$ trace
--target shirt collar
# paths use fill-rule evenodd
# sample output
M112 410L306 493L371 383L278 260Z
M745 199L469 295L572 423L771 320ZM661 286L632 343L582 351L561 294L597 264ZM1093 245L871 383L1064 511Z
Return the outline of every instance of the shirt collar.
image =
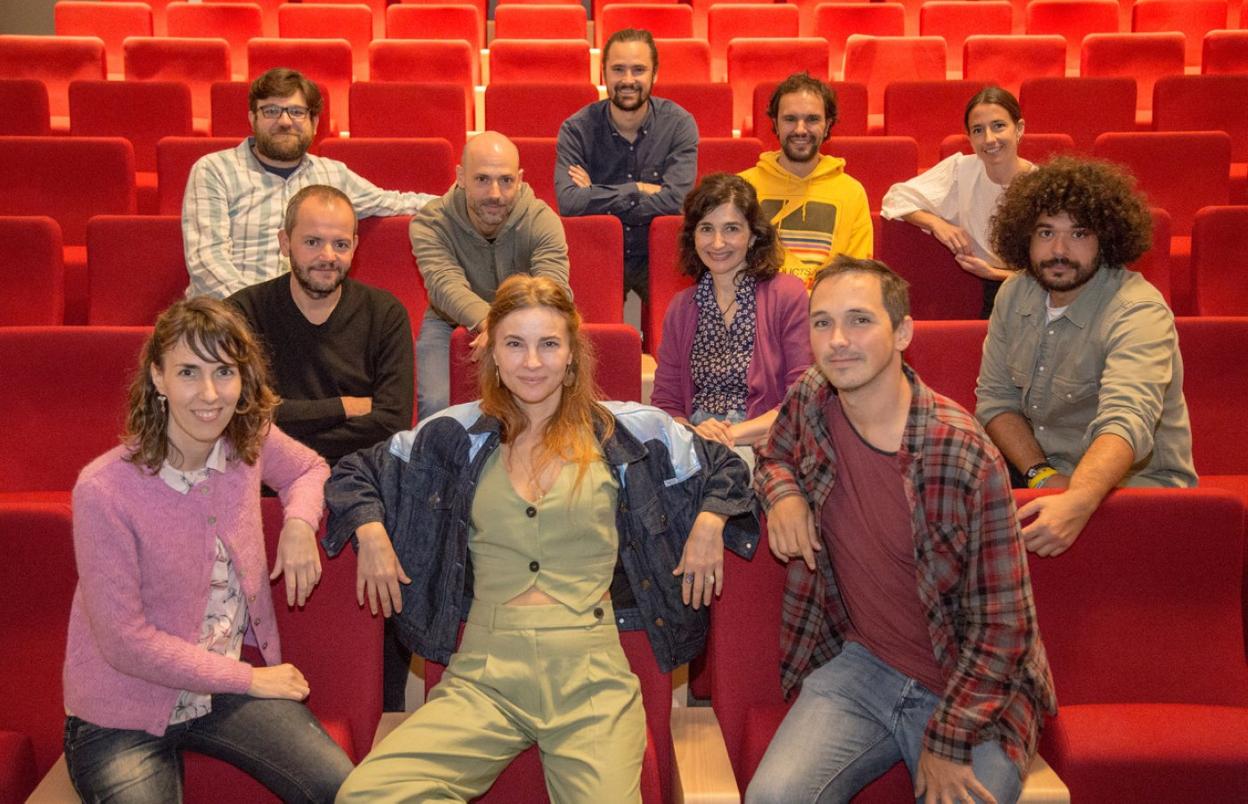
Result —
M223 438L218 438L211 450L202 469L191 472L184 472L175 468L166 460L162 465L158 473L159 478L171 488L185 495L197 484L208 478L209 472L224 472L226 468L226 462L223 444Z
M647 113L643 121L638 130L638 139L647 136L654 120L655 112L655 100L652 95L647 102ZM611 101L608 99L604 101L603 112L610 131L614 134L620 136L623 140L623 136L619 131L611 114Z

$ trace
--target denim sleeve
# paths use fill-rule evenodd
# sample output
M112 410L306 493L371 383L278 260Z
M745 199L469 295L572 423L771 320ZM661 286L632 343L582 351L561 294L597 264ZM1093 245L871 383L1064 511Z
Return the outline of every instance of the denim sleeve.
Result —
M338 461L325 488L325 500L329 510L327 531L322 543L328 555L332 557L342 550L349 539L354 544L356 528L371 522L386 523L387 505L396 501L404 462L389 451L390 439L345 456Z

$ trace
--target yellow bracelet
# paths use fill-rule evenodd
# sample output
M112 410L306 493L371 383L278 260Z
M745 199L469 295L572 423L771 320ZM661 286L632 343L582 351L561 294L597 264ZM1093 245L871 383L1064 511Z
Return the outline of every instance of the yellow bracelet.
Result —
M1041 487L1044 482L1051 477L1058 474L1057 470L1051 467L1047 467L1036 472L1034 476L1027 481L1028 488L1033 489Z

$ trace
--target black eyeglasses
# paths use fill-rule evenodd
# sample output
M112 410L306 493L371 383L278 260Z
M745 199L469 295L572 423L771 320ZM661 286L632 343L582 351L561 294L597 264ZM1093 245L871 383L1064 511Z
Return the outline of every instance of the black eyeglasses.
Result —
M280 118L283 113L287 114L292 121L300 121L306 119L309 115L309 108L302 106L283 106L272 104L259 107L258 112L263 118L271 120L276 120Z

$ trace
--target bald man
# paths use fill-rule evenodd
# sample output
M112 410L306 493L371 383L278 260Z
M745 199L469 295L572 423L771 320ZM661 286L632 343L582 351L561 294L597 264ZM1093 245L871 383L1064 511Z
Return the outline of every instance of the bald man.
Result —
M487 347L487 336L481 329L498 285L511 274L522 273L547 276L567 288L569 268L565 236L560 219L548 205L537 198L524 180L515 144L498 132L484 132L467 141L456 171L456 184L444 196L427 204L409 225L412 246L430 301L421 323L417 346L417 408L421 420L449 405L449 341L454 327L463 325L474 334L472 359L477 360Z

